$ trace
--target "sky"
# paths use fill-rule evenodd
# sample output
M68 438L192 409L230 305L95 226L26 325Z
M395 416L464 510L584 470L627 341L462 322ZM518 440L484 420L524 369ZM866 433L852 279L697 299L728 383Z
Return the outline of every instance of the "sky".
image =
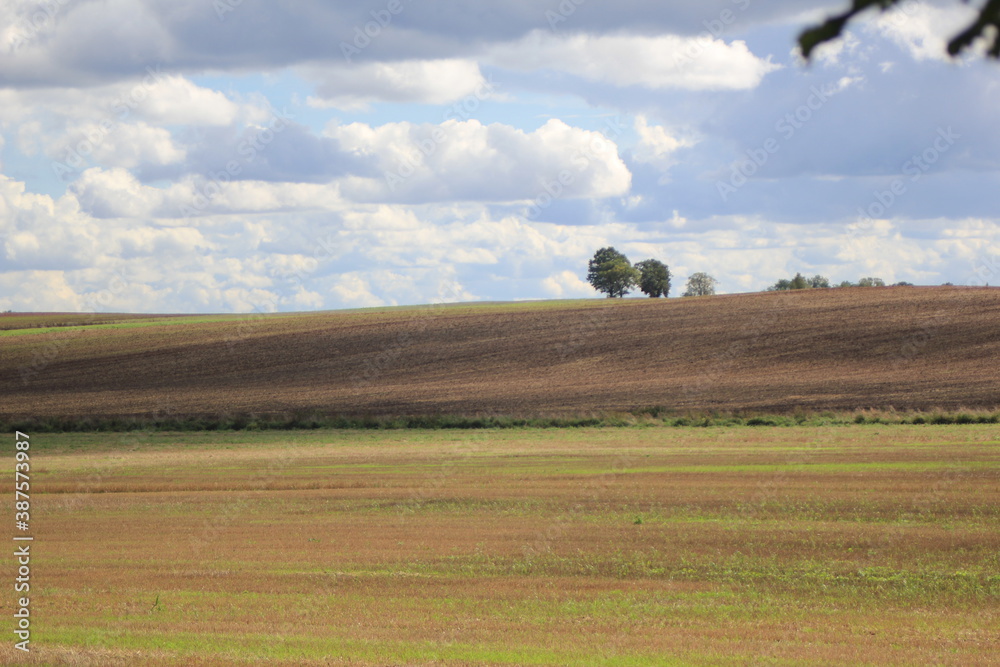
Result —
M805 64L794 46L797 33L848 3L793 0L606 1L594 0L328 0L7 0L0 5L0 310L197 313L298 311L461 301L600 298L585 280L588 259L601 247L614 246L634 262L653 257L670 266L673 298L695 271L716 277L720 293L755 292L796 273L825 275L834 283L870 276L919 284L1000 284L1000 125L1000 65L973 53L955 61L945 57L945 42L971 19L976 5L909 0L893 12L867 14Z

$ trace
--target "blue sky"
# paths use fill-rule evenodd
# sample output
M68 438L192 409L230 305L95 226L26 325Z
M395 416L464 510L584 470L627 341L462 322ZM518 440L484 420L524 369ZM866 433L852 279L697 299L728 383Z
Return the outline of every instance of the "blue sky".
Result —
M806 66L794 48L796 33L845 3L747 0L659 3L636 0L524 0L496 3L394 0L278 4L261 0L51 0L4 3L0 11L0 310L29 311L272 312L454 301L599 297L584 280L587 261L599 247L613 245L634 261L654 257L670 265L675 296L689 275L704 270L720 280L719 292L754 292L797 272L826 275L834 282L868 276L920 284L1000 284L998 216L1000 66L973 53L955 62L944 56L944 41L968 21L975 8L910 0L890 14L868 14Z

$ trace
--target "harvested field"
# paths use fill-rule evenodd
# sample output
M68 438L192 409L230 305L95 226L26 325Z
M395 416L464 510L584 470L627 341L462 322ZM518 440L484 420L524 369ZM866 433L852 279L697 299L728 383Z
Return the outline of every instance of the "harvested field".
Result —
M606 429L467 431L61 434L32 436L32 654L16 657L9 641L0 646L0 663L57 665L446 665L899 664L996 665L1000 622L1000 434L995 425L882 427L869 425L816 428ZM0 611L11 620L9 595Z
M1000 288L856 288L661 300L601 300L441 306L265 316L133 317L75 326L65 316L0 318L0 326L22 326L0 331L0 373L9 379L0 417L182 415L316 411L328 414L552 414L623 410L656 405L675 410L742 410L782 412L798 409L991 409L1000 406ZM46 323L68 326L36 328Z

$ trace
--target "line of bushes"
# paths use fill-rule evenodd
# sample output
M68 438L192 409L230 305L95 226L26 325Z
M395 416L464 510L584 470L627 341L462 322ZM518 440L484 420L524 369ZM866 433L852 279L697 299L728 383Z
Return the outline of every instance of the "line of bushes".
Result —
M718 412L676 414L662 407L649 407L626 412L538 416L484 415L336 415L317 412L261 414L255 413L153 417L39 417L0 420L0 430L7 432L21 431L26 433L164 431L236 431L338 429L491 429L524 428L634 427L716 427L749 426L754 427L827 426L854 424L906 424L921 425L1000 424L1000 411L928 411L898 412L894 411L814 412L799 411L789 414L755 414Z

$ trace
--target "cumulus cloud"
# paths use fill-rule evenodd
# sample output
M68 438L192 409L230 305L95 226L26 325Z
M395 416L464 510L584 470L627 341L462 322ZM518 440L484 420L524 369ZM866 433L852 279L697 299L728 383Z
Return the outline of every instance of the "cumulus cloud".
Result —
M76 139L67 142L81 152L80 146L87 146L86 155L98 163L110 167L134 168L144 165L167 165L179 162L185 158L186 152L182 147L177 146L170 131L165 128L153 126L143 122L132 124L122 124L109 131L95 123L85 123L71 129L67 135Z
M758 290L796 271L824 274L836 281L873 274L890 281L943 282L942 274L977 279L972 269L987 260L1000 239L1000 228L990 219L934 220L887 219L851 234L847 223L816 225L805 238L800 226L738 216L670 222L657 226L618 223L574 227L492 216L482 204L348 205L338 214L292 210L261 215L219 212L199 220L151 218L137 226L135 217L96 219L86 212L72 193L58 199L26 192L23 183L0 178L0 235L5 271L0 274L0 307L21 310L129 310L151 312L260 312L530 296L585 297L593 293L583 279L586 262L596 248L614 244L634 259L657 257L668 263L675 278L675 292L691 272L708 271L721 281L722 292ZM129 180L125 170L92 170L80 179L94 186L123 190L148 187ZM125 200L121 213L137 205Z
M641 36L625 34L585 34L563 35L537 30L515 42L493 46L486 59L502 67L529 71L543 69L562 71L592 81L619 86L641 86L652 89L676 88L698 90L749 89L756 87L766 74L780 68L768 58L760 58L753 54L743 41L727 42L709 37L683 37L675 35Z
M361 63L349 66L340 64L306 70L306 75L318 81L315 97L309 97L309 105L317 107L335 107L343 109L366 108L371 102L442 104L453 101L482 90L486 83L476 61L456 59L414 60L393 63Z
M30 89L0 88L0 124L16 125L18 148L28 156L40 152L63 165L60 173L71 174L92 164L110 167L146 168L177 164L187 159L187 149L174 133L173 126L194 125L200 128L231 125L260 112L254 104L237 104L220 92L196 85L183 77L163 74L150 68L151 73L137 79L88 88L61 87Z
M36 26L24 23L38 2L0 2L0 48L16 45L0 62L0 133L7 176L0 181L0 305L18 308L172 311L283 310L484 298L499 299L593 295L581 277L595 248L614 244L635 259L658 256L671 265L677 287L694 270L714 273L725 291L756 290L795 270L851 280L866 272L916 282L960 282L972 263L997 245L994 193L1000 152L992 114L998 92L992 67L944 67L934 61L964 19L934 3L906 4L901 19L874 13L817 55L813 68L798 68L789 52L798 29L831 11L828 0L649 4L646 0L554 4L555 19L530 0L489 3L489 21L475 3L423 0L379 28L348 64L341 49L384 3L302 0L293 13L265 0L220 4L193 0L47 3L57 11ZM845 226L887 190L906 165L933 147L941 128L959 135L870 227L864 240L845 239ZM715 184L754 160L738 192L723 203ZM62 180L53 176L50 160L67 161L86 147ZM492 81L502 93L483 103Z
M89 266L99 252L98 236L99 228L88 216L81 212L75 198L69 195L54 199L49 196L26 191L25 184L0 175L0 232L3 236L4 246L3 250L4 266L9 270L30 270Z
M563 270L544 279L541 286L547 295L556 298L578 298L592 296L595 291L593 287L580 277L580 272L575 272L568 270Z
M241 110L239 105L231 100L222 92L196 85L184 77L176 75L161 75L151 82L146 95L136 101L135 106L137 115L150 122L174 125L189 125L210 126L227 125L233 122Z
M551 198L608 197L626 193L630 184L630 173L618 154L617 146L600 133L573 127L553 118L535 131L528 132L500 123L485 125L476 120L462 121L450 120L440 124L389 123L375 127L361 123L328 126L325 134L336 139L345 150L372 157L377 163L382 178L346 178L343 182L343 195L358 201L532 201L546 194Z
M90 86L81 86L77 81L66 85L35 87L0 87L0 120L22 120L36 117L43 113L54 117L99 120L109 118L119 121L138 119L157 124L186 124L210 126L229 124L240 115L247 115L253 104L238 104L221 92L195 84L186 77L155 63L112 82Z
M633 152L634 159L641 163L651 164L659 170L665 172L677 162L674 153L680 148L694 145L695 141L691 139L676 136L661 125L650 125L646 117L640 113L634 119L634 128L639 138ZM665 175L658 180L660 184L666 183L669 178Z
M27 85L95 85L134 76L150 64L191 71L278 68L321 62L345 63L342 45L354 45L359 33L373 20L371 12L385 11L385 2L302 0L294 12L277 9L270 0L243 0L239 3L184 0L167 3L150 0L110 0L106 2L50 2L51 15L33 19L38 3L0 3L0 47L16 57L0 59L0 79ZM719 0L708 3L662 3L652 11L647 0L620 0L614 3L566 3L551 5L556 22L546 15L547 8L526 0L490 4L487 21L479 4L458 4L445 0L425 0L418 9L409 8L373 30L354 62L428 60L475 56L481 45L516 42L532 31L550 24L556 31L609 32L694 36L705 31L705 23L727 9L737 14L741 30L802 11L802 0L776 0L744 12L748 3ZM829 5L822 0L811 0L805 8Z
M22 312L75 312L83 309L84 301L68 282L63 271L0 272L0 309Z
M344 208L337 184L327 185L289 182L227 181L188 177L163 188L143 184L128 170L120 168L110 169L92 168L83 172L70 188L83 211L97 218L187 218L236 213L259 213L302 210L336 211Z
M98 168L86 169L70 188L84 210L91 215L100 218L126 217L141 218L147 217L162 204L165 193L161 189L143 186L129 170L119 168L106 170Z

